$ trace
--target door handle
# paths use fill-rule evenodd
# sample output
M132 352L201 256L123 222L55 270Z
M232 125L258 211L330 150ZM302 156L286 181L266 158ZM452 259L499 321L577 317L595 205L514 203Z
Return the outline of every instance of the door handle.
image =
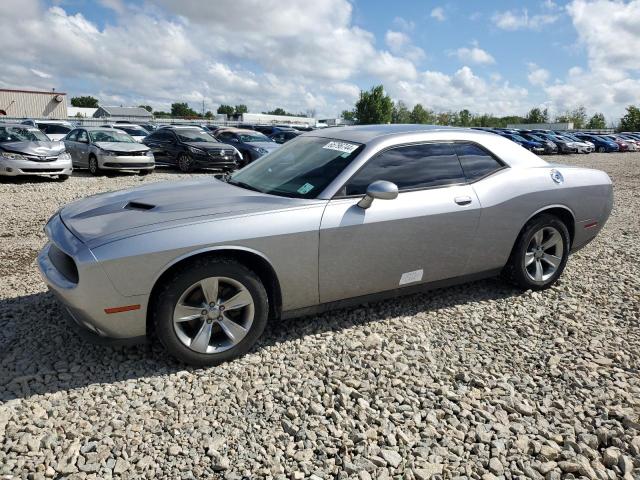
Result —
M472 201L471 197L467 196L462 196L458 197L455 197L454 200L457 204L462 206L471 204L473 202Z

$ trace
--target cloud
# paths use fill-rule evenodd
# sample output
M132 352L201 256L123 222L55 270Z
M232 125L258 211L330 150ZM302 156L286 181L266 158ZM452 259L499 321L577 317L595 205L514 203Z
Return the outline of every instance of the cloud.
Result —
M441 22L446 20L446 18L445 11L443 7L437 7L433 8L430 14L430 17L435 19Z
M535 86L544 86L548 81L550 77L550 72L543 68L538 67L535 63L528 63L529 72L527 77L530 83Z
M476 43L470 47L462 47L450 53L450 56L456 56L461 62L482 65L494 64L496 59L486 51L478 47Z
M393 26L398 29L407 32L412 32L415 28L415 22L406 19L402 17L395 17L392 23Z
M512 10L501 12L496 12L492 17L492 21L498 28L512 31L525 29L534 30L539 30L543 27L554 23L559 19L559 15L550 13L536 14L530 16L527 9L523 9L520 11Z
M49 74L33 68L31 68L30 71L35 75L40 78L47 79L52 78L52 75Z
M389 47L390 51L396 55L407 58L415 62L422 60L425 56L424 50L412 44L410 37L406 33L390 30L386 32L385 39L385 44Z

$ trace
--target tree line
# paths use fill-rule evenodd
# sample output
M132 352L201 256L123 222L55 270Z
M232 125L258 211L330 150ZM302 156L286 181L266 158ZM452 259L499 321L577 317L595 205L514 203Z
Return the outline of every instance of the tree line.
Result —
M358 124L374 124L397 123L429 124L468 127L492 127L503 128L510 124L535 124L555 122L559 123L572 122L575 129L603 129L607 127L605 116L601 113L595 113L589 118L584 105L558 115L552 120L547 108L533 108L524 116L513 115L500 117L492 114L475 114L466 109L458 111L436 112L419 103L410 108L402 101L395 102L386 94L382 85L373 86L369 91L361 91L359 98L352 110L342 111L342 117ZM640 108L633 106L629 106L625 115L620 119L617 128L623 131L640 131Z

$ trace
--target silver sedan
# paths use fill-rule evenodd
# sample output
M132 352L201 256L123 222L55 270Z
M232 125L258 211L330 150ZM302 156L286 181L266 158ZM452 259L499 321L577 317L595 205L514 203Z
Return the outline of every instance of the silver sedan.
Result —
M155 160L152 151L145 145L138 142L125 132L111 127L80 127L71 131L63 140L67 150L71 156L74 168L87 168L91 174L98 175L107 170L136 170L142 175L151 173L155 167Z
M49 241L37 259L45 280L78 325L96 340L124 343L157 337L172 355L194 365L213 365L246 352L260 336L269 319L299 316L338 307L501 274L522 289L542 290L556 283L572 253L587 245L603 227L613 206L612 186L608 175L598 170L552 165L507 139L491 133L473 130L400 125L329 128L304 134L225 179L162 183L90 197L64 207L45 225Z

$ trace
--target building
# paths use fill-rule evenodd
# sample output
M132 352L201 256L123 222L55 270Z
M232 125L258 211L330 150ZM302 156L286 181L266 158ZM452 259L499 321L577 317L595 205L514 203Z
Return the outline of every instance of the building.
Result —
M333 117L335 118L318 119L318 123L331 127L332 126L346 126L353 125L356 123L355 122L351 120L347 120L343 118L337 118Z
M276 124L281 125L314 126L315 126L315 119L307 117L297 116L274 115L250 113L243 113L235 119L242 123L253 124L267 124L272 125Z
M78 107L68 106L68 116L70 119L75 118L92 118L97 110L97 108Z
M521 129L525 130L529 129L532 130L536 129L541 130L573 130L574 126L572 122L566 122L564 123L549 123L527 124L508 124L507 128L520 130Z
M66 93L51 91L19 90L8 89L0 89L0 116L4 116L16 118L36 118L67 119L67 112Z
M115 120L149 121L153 119L152 113L141 107L104 106L100 106L93 115L94 118L101 118Z

